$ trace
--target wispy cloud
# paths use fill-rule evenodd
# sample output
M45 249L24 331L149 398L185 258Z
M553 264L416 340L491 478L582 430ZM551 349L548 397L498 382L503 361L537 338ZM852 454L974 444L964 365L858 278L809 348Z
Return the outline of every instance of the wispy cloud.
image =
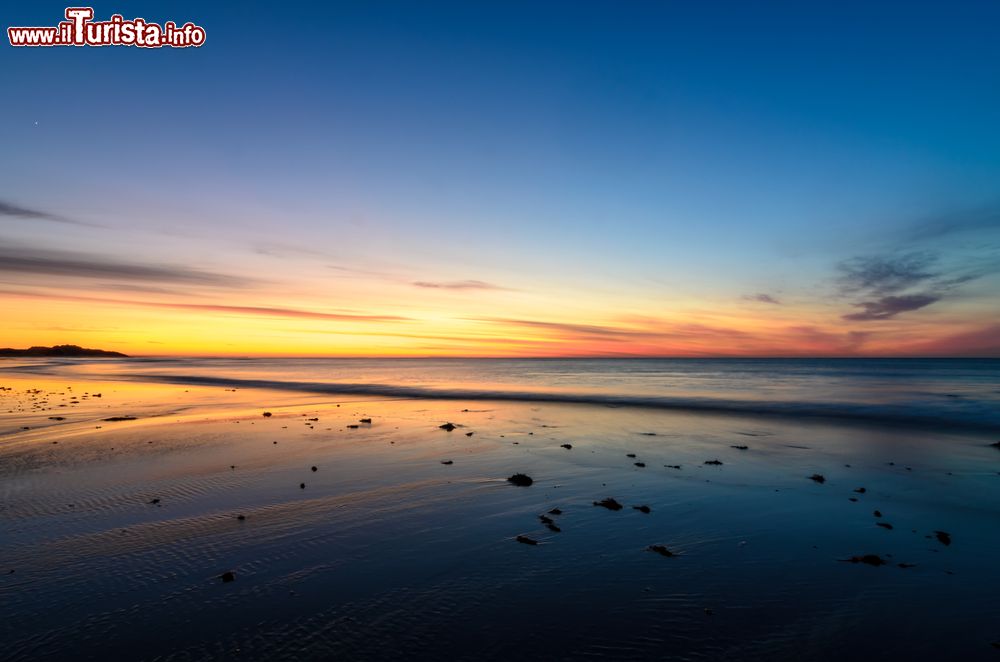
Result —
M892 294L935 278L938 274L931 268L938 259L935 255L925 252L914 252L901 255L882 255L857 257L844 261L838 265L839 276L837 281L845 293L863 292L878 295Z
M546 330L574 336L594 336L609 339L624 337L634 338L639 337L652 337L659 336L657 332L610 326L522 319L484 317L482 318L472 318L476 321L500 324L506 326Z
M839 263L836 283L840 296L853 299L852 305L861 310L843 315L842 319L850 321L874 321L890 319L898 315L927 307L946 298L959 287L996 271L997 267L993 260L968 258L959 262L953 258L950 264L944 262L938 254L930 251L911 252L857 257Z
M43 250L27 248L2 247L0 251L0 272L78 278L103 278L191 284L230 287L239 287L252 283L251 279L204 271L176 265L150 265L125 262L111 257L67 251Z
M104 297L82 296L32 291L0 290L0 295L88 302L127 306L132 306L201 312L266 317L315 319L350 322L393 322L410 321L407 317L392 315L358 314L321 311L293 308L265 306L246 306L219 304L209 304L108 298Z
M913 295L888 296L872 301L866 301L855 304L861 311L844 315L843 319L851 321L866 321L890 319L901 313L920 309L939 301L941 297L928 294L911 294Z
M0 200L0 216L48 221L59 223L92 227L103 227L96 224L85 222L40 210L23 207L6 201Z
M265 244L257 244L253 246L253 252L259 255L280 258L293 258L310 257L320 259L331 259L331 254L319 250L283 243L270 241Z
M291 318L300 318L342 321L388 322L407 321L407 317L392 315L378 315L338 313L278 307L256 306L242 306L206 304L144 302L143 305L197 311Z
M772 295L765 293L757 293L755 294L747 294L742 297L745 300L771 304L780 305L781 301Z
M508 289L501 286L478 280L464 280L460 281L446 281L442 282L420 281L411 282L412 285L420 288L433 289L460 290L504 290Z

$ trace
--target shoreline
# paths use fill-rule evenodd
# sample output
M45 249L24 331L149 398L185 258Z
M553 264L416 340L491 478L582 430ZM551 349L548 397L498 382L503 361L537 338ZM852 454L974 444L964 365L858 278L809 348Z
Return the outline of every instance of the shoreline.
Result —
M4 436L0 448L5 544L0 552L0 626L13 660L116 655L132 659L207 659L239 650L252 658L383 657L409 649L414 656L498 659L528 650L552 660L599 654L630 658L831 659L952 652L974 660L990 654L996 610L995 563L999 454L982 435L851 424L572 404L430 400L337 400L323 394L42 378L20 374L0 402L23 398L29 412L0 414L2 421L45 420L56 411L68 421ZM515 472L530 475L534 484L522 488L507 482ZM571 642L559 635L568 619L581 626ZM843 561L877 555L886 567ZM623 505L621 512L593 505L608 497ZM934 540L936 530L948 532L950 545ZM911 632L912 622L936 625Z

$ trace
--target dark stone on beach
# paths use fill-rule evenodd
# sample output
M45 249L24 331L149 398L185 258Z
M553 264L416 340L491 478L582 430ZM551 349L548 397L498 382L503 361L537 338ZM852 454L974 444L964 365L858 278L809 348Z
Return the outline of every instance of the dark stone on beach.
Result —
M809 477L809 478L815 482L820 483L820 484L825 483L825 479L826 480L824 476L820 474L813 474L813 475Z
M942 531L934 531L936 539L944 545L948 547L951 543L951 537L949 533Z
M48 420L60 421L65 420L65 417L57 416L53 416L48 418L50 419Z
M653 432L642 432L641 435L646 436L657 436L657 433Z
M680 470L681 469L681 465L664 465L664 467L669 468Z
M886 522L877 522L876 525L877 526L884 528L888 530L892 530L893 526L890 524Z
M731 448L732 448L740 450L747 450L749 446L743 445L732 445Z
M246 516L241 514L236 517L236 519L239 521L244 521L246 520Z
M148 504L153 505L159 504L161 500L159 499L161 498L152 498L148 503Z
M651 508L647 505L640 505L638 506L633 506L633 509L637 510L643 513L648 514L651 512Z
M358 420L360 421L358 422L365 424L371 424L373 419L369 418L363 418Z
M554 532L561 532L561 528L560 528L555 524L551 522L547 523L546 522L546 527L550 530Z
M440 462L442 463L440 464L447 465L451 465L455 463L451 460L444 460Z
M902 562L897 564L898 567L901 568L905 569L909 568L916 567L916 564L906 563Z
M634 453L629 453L625 455L627 456L625 457L632 458L636 458L636 454Z
M102 420L109 422L127 421L136 420L136 417L132 416L117 416L108 418Z
M269 412L263 412L263 417L271 417L273 413Z
M666 557L672 557L676 555L668 549L662 545L650 545L646 550L651 551Z
M231 571L227 571L219 575L223 583L227 583L235 581L236 577L235 573Z
M318 422L319 420L319 418L309 418L308 421L314 422Z
M454 430L457 427L455 425L449 422L439 426L439 428L449 432Z
M561 515L563 511L558 508L554 508L547 512L553 515Z
M317 466L312 466L311 469L312 473L313 472L319 471L318 470Z
M867 492L866 488L862 487L861 487L854 490L855 493L863 494Z
M348 424L350 425L345 426L350 429L359 429L360 426L357 424Z
M517 473L509 477L507 480L514 485L519 486L529 486L533 484L533 479L526 475L521 473Z
M573 448L572 444L567 443L565 444L561 444L561 447L568 450Z
M646 466L647 465L643 462L636 462L635 461L634 466L641 468L645 468Z
M878 555L870 554L859 556L854 556L849 559L843 559L842 562L856 563L862 563L874 566L878 566L885 565L887 562Z
M537 545L538 543L537 541L529 537L523 535L519 535L515 538L517 542L529 545Z
M466 435L465 436L469 437L473 436L474 432L468 432L464 434Z
M722 462L716 459L717 460L713 460L705 461L704 464L707 465L719 466L723 464Z
M300 489L305 489L306 486L305 483L300 483Z
M601 501L597 502L598 501L593 502L593 505L603 507L613 511L621 510L623 506L613 498L606 498Z
M540 515L539 517L540 521L544 524L550 524L554 522L553 520L546 515Z
M883 516L882 515L881 511L878 510L874 510L873 512L873 516L877 518L881 518Z
M851 497L850 496L849 501L853 502L857 502L859 500L855 497Z

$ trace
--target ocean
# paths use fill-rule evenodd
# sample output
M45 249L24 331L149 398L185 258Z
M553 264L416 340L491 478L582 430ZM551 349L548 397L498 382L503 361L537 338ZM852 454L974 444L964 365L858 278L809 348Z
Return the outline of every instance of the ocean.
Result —
M81 376L181 384L268 388L308 392L406 398L434 398L578 403L787 416L815 416L900 424L952 426L1000 430L1000 359L367 359L307 358L144 358L124 360L45 359L32 363L17 362L21 370Z

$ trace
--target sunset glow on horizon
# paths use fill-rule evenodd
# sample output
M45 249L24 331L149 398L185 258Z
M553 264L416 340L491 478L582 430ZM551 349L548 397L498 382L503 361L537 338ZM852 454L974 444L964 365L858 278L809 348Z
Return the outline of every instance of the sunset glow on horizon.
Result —
M864 22L847 9L784 7L780 22L760 8L732 7L723 15L692 7L653 4L624 8L597 3L564 11L515 5L398 8L397 21L379 21L375 6L320 6L307 23L267 6L241 12L195 4L130 2L129 13L158 21L188 17L207 30L203 48L147 51L124 48L6 49L0 79L19 99L0 108L0 300L4 346L74 344L136 355L574 357L1000 356L1000 48L992 32L998 9L984 5L978 19L955 22L913 5L906 14L866 7ZM53 25L62 15L56 5L34 3L12 8L9 25ZM789 28L794 20L825 25L819 35ZM126 81L156 81L142 94Z

